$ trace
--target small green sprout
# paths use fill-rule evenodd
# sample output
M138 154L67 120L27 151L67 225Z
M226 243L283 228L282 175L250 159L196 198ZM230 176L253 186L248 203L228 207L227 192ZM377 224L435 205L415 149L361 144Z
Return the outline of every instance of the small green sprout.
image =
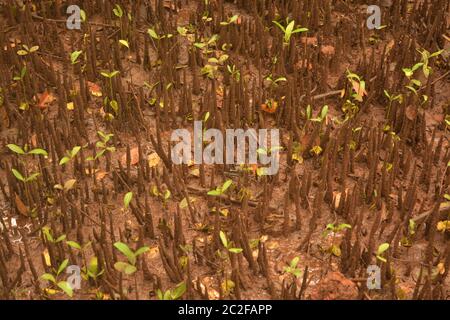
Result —
M296 257L292 259L289 265L284 267L283 270L284 272L292 275L296 278L298 278L300 277L302 272L301 269L297 268L300 258L298 257Z

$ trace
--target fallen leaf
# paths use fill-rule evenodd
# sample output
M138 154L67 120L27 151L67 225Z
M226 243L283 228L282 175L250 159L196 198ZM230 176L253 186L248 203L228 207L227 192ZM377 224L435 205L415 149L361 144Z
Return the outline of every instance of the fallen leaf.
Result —
M365 96L367 96L367 90L366 92L365 88L361 87L359 82L357 81L352 81L352 86L357 95L362 99Z
M96 180L99 181L103 180L103 179L108 173L104 171L100 171L96 173Z
M45 93L39 94L38 93L39 103L38 101L38 106L40 109L44 109L48 107L48 105L54 101L55 99L55 97L50 93L47 90L43 92Z
M102 97L102 95L101 88L96 84L92 82L89 81L87 82L89 90L91 94L92 95L96 97Z
M193 169L190 171L190 174L196 177L200 177L200 170L197 168Z
M23 202L20 197L16 194L15 195L15 203L18 210L20 214L25 215L23 216L28 216L29 209L28 208Z
M148 156L148 161L150 168L156 167L160 162L161 160L159 156L155 151Z
M261 109L266 112L271 114L275 113L278 108L278 102L273 100L274 99L269 99L271 100L267 100L266 103L261 104Z

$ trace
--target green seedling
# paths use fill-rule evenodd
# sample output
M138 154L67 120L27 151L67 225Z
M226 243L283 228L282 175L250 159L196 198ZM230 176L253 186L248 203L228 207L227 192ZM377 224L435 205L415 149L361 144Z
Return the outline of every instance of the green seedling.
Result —
M151 38L157 40L161 40L166 38L169 39L173 37L174 35L169 33L169 34L162 35L158 35L154 28L149 28L147 31Z
M274 78L272 74L270 74L264 79L266 80L270 83L271 87L277 87L279 83L283 82L287 82L287 78L285 77L280 77Z
M230 180L225 181L223 185L221 187L217 187L217 188L208 192L207 194L211 196L220 196L224 194L232 184L233 182L230 178Z
M363 102L363 98L367 95L366 86L366 82L358 75L354 73L349 70L347 70L347 78L350 83L351 83L352 87L352 98L359 102Z
M332 234L332 242L331 246L325 250L337 257L341 257L341 249L339 245L335 243L335 241L336 235L347 229L352 229L351 225L343 223L338 225L332 224L328 224L326 227L325 231L323 232L323 236L328 236L331 232Z
M104 269L100 270L98 264L98 258L93 256L90 260L89 264L85 267L82 268L83 273L80 275L84 278L82 279L88 280L90 277L95 283L99 277L104 273Z
M20 56L26 56L39 50L39 46L32 46L31 48L26 45L22 45L22 47L23 49L17 51L17 54Z
M152 195L159 198L163 203L163 206L166 207L167 205L168 200L171 198L171 194L170 190L165 190L164 192L160 192L157 187L158 186L153 186L151 190Z
M384 95L388 98L389 102L387 116L389 118L392 106L392 104L396 101L398 101L401 105L403 102L403 96L402 94L394 95L390 95L387 90L384 90Z
M242 252L243 250L244 249L240 248L233 247L232 242L229 242L225 233L226 232L220 231L219 235L222 243L225 248L226 249L231 253L238 254Z
M329 109L328 105L326 105L322 108L320 113L317 117L313 118L312 117L312 110L310 105L308 105L306 111L306 116L309 121L322 123L326 118L328 114L329 110Z
M137 271L136 264L138 256L148 251L149 251L149 247L144 246L140 248L133 252L125 243L121 242L114 243L114 247L127 257L128 262L115 262L114 266L117 271L125 273L127 275L133 274Z
M27 69L25 65L24 67L22 67L20 74L17 75L13 77L14 82L15 81L19 81L23 82L25 76L27 72Z
M60 289L71 298L73 295L73 290L69 283L66 281L58 281L58 277L66 268L68 264L69 260L65 259L60 265L56 271L55 269L55 274L45 273L41 276L41 279L49 281L52 284Z
M233 79L235 79L236 82L239 82L241 77L241 74L239 69L233 64L234 65L227 65L227 70L230 74Z
M111 139L114 135L115 134L105 134L105 133L101 131L97 131L97 135L99 136L100 140L96 142L96 148L101 150L96 153L95 157L87 157L86 160L89 161L94 161L98 159L103 156L106 152L111 152L111 153L116 151L116 149L114 146L110 146L109 144Z
M211 36L211 37L200 42L196 42L193 44L195 48L201 49L203 54L208 54L212 52L211 47L215 46L219 38L220 37L216 34L215 34Z
M186 291L186 284L185 282L181 282L174 288L176 289L170 290L170 289L164 292L159 289L156 290L156 293L159 300L177 300L183 296Z
M7 145L8 149L9 149L15 153L21 155L41 155L47 157L48 155L47 151L43 149L38 148L28 151L28 147L26 144L23 149L19 146L14 144L9 144Z
M283 268L284 273L290 274L296 278L298 278L300 277L302 272L301 269L297 268L300 258L298 257L294 257L289 264Z
M432 69L429 65L429 60L432 58L437 57L442 54L445 50L440 50L436 52L432 53L424 49L425 50L421 51L418 48L417 50L421 55L421 59L422 69L424 74L427 79L432 71Z
M378 247L376 255L377 259L385 263L387 262L387 261L383 254L384 254L384 252L388 250L390 246L388 243L383 243Z
M27 176L25 176L17 170L13 168L12 171L12 172L16 178L17 179L25 183L31 182L36 180L39 175L40 177L40 173L39 172L35 173L32 174L26 177Z
M133 193L132 192L128 192L124 197L124 201L123 199L124 204L124 208L127 209L128 209L130 203L133 197Z
M63 166L64 165L70 161L75 158L75 157L81 149L81 146L76 146L71 150L66 152L66 156L65 156L60 160L59 165Z
M65 240L66 239L66 235L64 234L56 238L54 237L50 228L51 227L45 226L42 228L42 232L48 242L55 244L59 243Z
M309 30L306 28L299 27L295 28L295 20L290 21L290 23L287 19L287 26L285 27L278 22L276 21L272 21L283 33L284 35L283 42L285 46L288 46L291 38L293 34L306 32Z
M226 26L228 25L237 23L238 19L239 19L239 15L234 15L231 17L226 21L221 22L220 25L222 26Z
M80 56L83 52L84 51L75 51L70 54L70 56L71 64L74 65L80 62L78 60Z

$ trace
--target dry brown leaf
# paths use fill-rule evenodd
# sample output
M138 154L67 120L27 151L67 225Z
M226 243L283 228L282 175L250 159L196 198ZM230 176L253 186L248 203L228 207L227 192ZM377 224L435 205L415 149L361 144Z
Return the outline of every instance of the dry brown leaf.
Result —
M352 86L354 90L357 94L358 96L362 98L362 97L367 96L367 91L365 90L366 89L361 87L359 82L357 81L352 81Z
M23 202L19 196L20 195L15 194L15 202L17 209L21 215L28 216L29 209L28 208Z
M102 97L102 92L100 87L96 84L92 82L89 81L87 82L89 90L91 94L92 95L96 97Z
M96 173L96 180L99 181L103 180L104 178L108 173L104 171L100 171Z
M48 105L54 101L55 99L55 97L50 93L47 90L43 92L45 93L39 94L38 95L38 100L39 98L38 106L40 109L44 109L48 107Z

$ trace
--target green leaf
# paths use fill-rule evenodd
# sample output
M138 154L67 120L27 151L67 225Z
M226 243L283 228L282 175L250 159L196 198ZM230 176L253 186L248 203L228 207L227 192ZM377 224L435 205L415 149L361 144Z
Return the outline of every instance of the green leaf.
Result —
M83 51L79 50L81 51L76 51L72 52L70 56L71 62L72 64L76 64L79 57Z
M37 51L38 49L39 51L39 46L34 46L30 48L29 52L32 53Z
M171 296L172 300L176 300L183 296L183 295L186 291L186 289L187 287L185 282L181 282L183 283L178 284L176 288L175 289L171 291Z
M25 151L20 147L14 144L8 144L7 147L12 151L18 154L25 154Z
M222 243L226 249L227 247L228 249L228 241L226 235L223 231L220 231L219 235Z
M241 248L231 248L228 250L232 253L238 254L242 252L244 250Z
M58 275L67 267L69 260L67 259L65 259L60 265L58 269L57 274Z
M294 20L290 22L286 28L285 33L285 34L284 38L285 42L289 42L290 38L291 38L292 32L295 26L295 22Z
M155 30L151 28L149 28L148 31L147 31L150 36L155 39L159 40L159 37Z
M62 281L58 282L57 286L62 290L70 297L74 296L73 295L73 290L69 283L66 281Z
M66 235L64 235L66 234L62 235L55 240L55 244L56 243L60 242L66 239Z
M388 250L390 245L388 243L384 243L379 246L377 251L377 255L381 255L383 253L387 250Z
M149 251L150 249L149 247L145 246L140 248L133 254L136 256L136 257L144 253Z
M291 269L292 268L296 268L300 259L299 257L294 257L296 258L293 258L290 264Z
M272 21L274 24L278 26L283 33L285 33L286 29L278 22L276 21Z
M116 262L114 265L114 266L117 271L125 273L126 275L130 275L136 272L137 270L138 269L134 266L130 264L123 262Z
M128 246L128 245L122 242L116 242L115 244L114 242L114 247L117 249L126 256L129 262L133 265L135 264L136 260L136 256Z
M322 120L325 119L326 115L327 116L329 109L328 105L325 105L322 109L321 114L321 118Z
M25 179L25 182L30 182L36 180L37 177L41 175L40 174L38 171L38 173L34 173L30 175L30 176Z
M71 150L70 154L72 159L73 158L78 154L78 153L81 149L81 147L80 146L76 146Z
M132 192L128 192L124 197L124 206L126 210L128 208L133 196L133 193Z
M28 52L24 50L18 50L17 53L19 56L23 56L28 55Z
M96 257L92 257L90 261L88 266L88 270L92 275L96 276L98 273L98 258Z
M41 277L41 279L49 281L53 283L57 282L56 281L55 277L51 274L47 273L44 273Z
M12 171L15 177L19 180L23 182L25 182L25 179L19 171L15 169L12 169Z
M123 15L123 11L120 5L116 4L114 10L113 8L113 12L117 17L121 18Z
M229 23L234 23L238 20L239 16L240 15L234 15L230 18Z
M29 154L38 155L48 156L48 155L47 151L43 149L37 148L38 149L34 149L29 152Z
M119 43L128 48L129 49L130 49L128 41L122 39L118 41L120 42Z
M218 190L212 190L208 192L207 195L214 196L220 196L222 193Z
M80 14L82 22L86 22L87 18L86 12L82 9L80 10Z
M76 249L80 250L82 249L80 245L77 242L73 241L66 241L66 244L71 247Z
M221 189L222 194L223 193L232 185L233 181L230 179L226 181L223 185Z
M69 162L70 160L70 158L66 156L64 157L60 160L59 165L63 165Z
M292 33L292 34L306 32L310 30L307 28L299 28L295 29Z

